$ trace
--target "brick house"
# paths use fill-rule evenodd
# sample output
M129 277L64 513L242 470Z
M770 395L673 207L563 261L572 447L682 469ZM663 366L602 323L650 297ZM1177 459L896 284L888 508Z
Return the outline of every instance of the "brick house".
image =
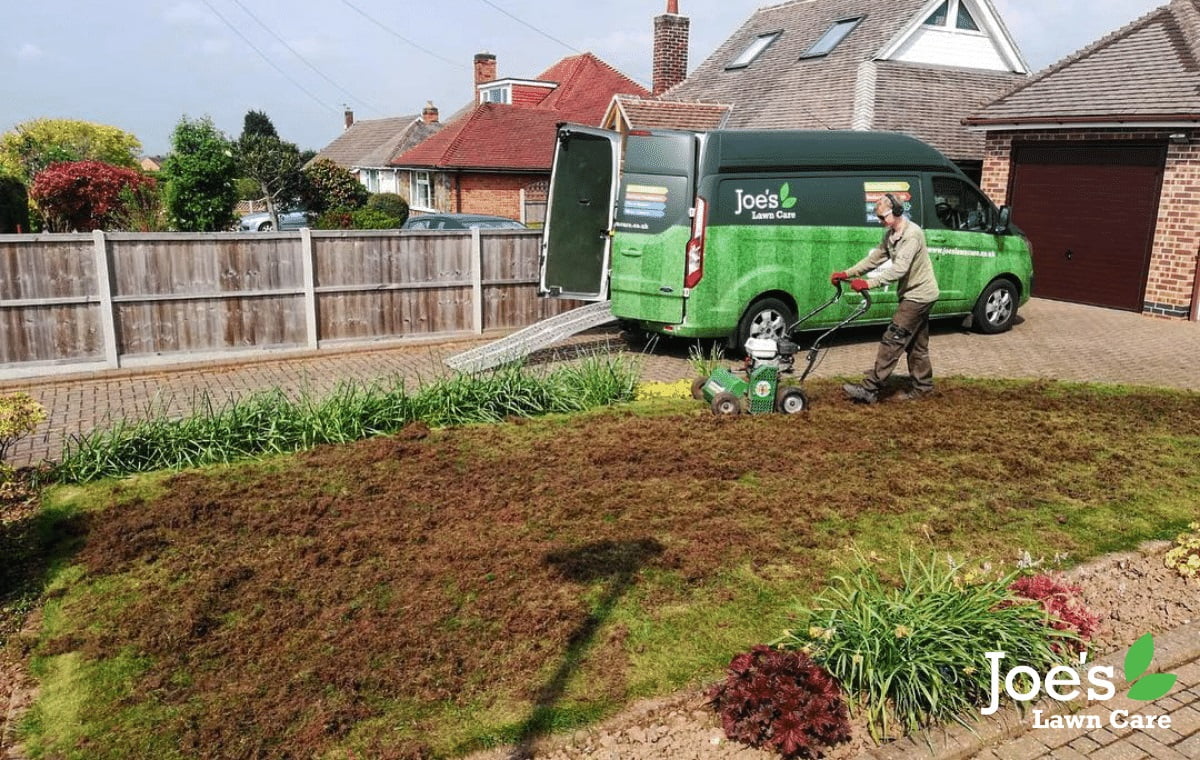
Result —
M1170 317L1198 319L1200 292L1200 221L1193 210L1200 199L1200 5L1194 0L1174 0L1057 63L973 113L963 122L987 138L982 187L994 201L1012 205L1014 221L1032 240L1035 266L1034 295Z
M318 153L313 159L327 159L354 174L370 192L397 193L409 198L412 190L409 176L403 176L388 164L393 158L436 133L441 127L438 110L430 101L419 115L355 121L353 111L345 111L345 131Z
M484 52L474 57L475 101L452 119L439 133L394 158L389 166L409 178L414 191L408 199L413 210L494 214L524 221L541 221L526 214L527 209L544 200L552 162L557 124L563 122L598 124L614 94L649 95L646 89L589 52L564 58L533 79L497 78L496 56Z
M603 123L618 130L673 125L682 128L781 128L901 131L931 143L977 178L983 164L984 138L961 125L961 118L1028 75L1028 67L990 0L796 0L759 9L685 80L661 92L657 86L655 103L624 96L613 101Z

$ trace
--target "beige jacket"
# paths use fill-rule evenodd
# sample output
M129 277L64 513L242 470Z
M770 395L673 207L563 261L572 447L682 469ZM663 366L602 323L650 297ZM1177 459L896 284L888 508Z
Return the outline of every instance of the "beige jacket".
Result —
M886 230L879 246L871 250L866 257L845 271L848 276L857 277L890 261L892 266L874 273L867 281L872 289L894 282L898 282L897 292L899 300L907 300L919 303L933 303L938 299L940 292L926 245L924 231L915 223L907 219L899 235L894 235L890 229Z

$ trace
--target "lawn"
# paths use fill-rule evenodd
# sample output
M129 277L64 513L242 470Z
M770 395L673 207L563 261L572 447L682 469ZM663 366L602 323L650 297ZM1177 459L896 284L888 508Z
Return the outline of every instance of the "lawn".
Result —
M717 418L693 401L642 402L596 412L435 430L418 423L393 436L242 464L53 489L43 512L54 556L33 664L44 691L23 728L34 755L81 758L444 757L596 720L629 700L715 679L733 654L780 635L792 606L814 594L856 548L892 557L909 545L1010 567L1022 552L1074 561L1176 534L1195 518L1200 486L1200 394L1042 383L945 381L932 401L864 407L845 403L832 383L810 383L815 405L807 415Z

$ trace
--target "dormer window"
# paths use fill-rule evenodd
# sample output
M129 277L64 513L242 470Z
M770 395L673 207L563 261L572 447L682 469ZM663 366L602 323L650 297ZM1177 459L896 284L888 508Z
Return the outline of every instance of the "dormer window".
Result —
M974 19L964 0L946 0L923 22L926 26L979 32L980 28Z
M777 31L757 36L743 52L733 61L726 66L726 70L745 68L752 62L776 40L780 37L782 31Z
M800 59L821 57L828 54L849 35L864 18L863 16L837 20L805 53L800 56Z
M511 86L505 85L480 89L480 103L496 103L507 104L511 103Z

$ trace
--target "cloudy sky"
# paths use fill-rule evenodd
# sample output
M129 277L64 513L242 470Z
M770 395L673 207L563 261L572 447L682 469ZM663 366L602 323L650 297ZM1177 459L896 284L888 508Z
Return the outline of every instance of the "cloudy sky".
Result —
M238 134L247 110L266 111L283 137L305 148L319 149L341 133L344 105L361 119L416 114L431 100L446 117L472 98L472 57L481 50L496 54L500 77L531 78L565 55L588 50L649 87L652 19L666 9L666 0L609 0L589 3L534 0L326 0L48 0L6 0L0 30L0 132L37 117L73 118L113 125L137 135L149 155L168 151L170 134L182 116L210 116L228 135ZM992 0L1033 70L1039 70L1162 4L1162 0ZM759 7L776 4L768 0L679 0L681 13L691 18L690 66L694 68Z

